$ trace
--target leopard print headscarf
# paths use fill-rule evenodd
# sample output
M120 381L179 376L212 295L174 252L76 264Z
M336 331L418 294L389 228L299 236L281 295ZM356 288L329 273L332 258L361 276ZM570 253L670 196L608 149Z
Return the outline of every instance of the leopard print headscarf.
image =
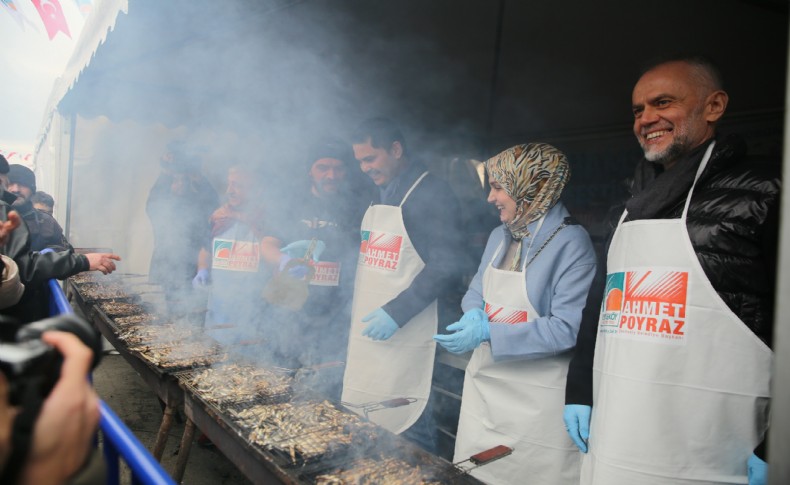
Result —
M562 191L570 177L570 169L566 156L556 148L546 143L532 143L512 147L489 159L485 163L489 178L499 183L510 197L516 201L517 207L516 214L513 221L506 224L515 241L531 235L527 229L528 224L538 219L548 212L558 201Z

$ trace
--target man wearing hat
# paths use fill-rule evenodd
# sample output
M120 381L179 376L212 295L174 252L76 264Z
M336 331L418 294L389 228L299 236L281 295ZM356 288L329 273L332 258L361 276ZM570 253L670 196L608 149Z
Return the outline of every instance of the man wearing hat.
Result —
M47 282L52 278L63 279L84 271L100 271L107 275L116 269L115 261L122 259L117 255L110 253L98 253L76 254L72 248L57 252L41 253L31 248L32 237L26 223L20 223L7 237L2 248L4 254L13 260L18 268L20 281L25 287L24 292L18 303L3 310L4 315L13 316L23 323L39 320L49 315ZM18 207L10 205L17 197L7 190L9 180L10 168L4 157L0 154L0 222L13 221L15 217L12 212L18 212Z
M70 249L71 246L64 235L61 227L53 217L34 208L31 199L32 195L36 192L36 180L34 172L24 165L12 164L8 173L9 184L8 191L15 195L16 199L12 204L14 208L20 215L28 227L31 239L31 250L38 251L47 248L58 250Z
M326 137L318 140L310 146L302 174L296 175L299 187L291 193L292 202L286 206L291 210L283 221L275 221L277 238L285 245L281 250L281 274L276 276L270 285L289 280L301 281L307 288L307 297L304 303L290 301L290 309L274 304L269 312L277 316L272 320L297 322L289 327L293 331L280 334L280 352L299 361L289 363L302 366L344 360L357 254L359 226L366 206L359 199L360 194L373 188L361 175L354 160L351 145L338 138ZM339 394L342 377L342 368L323 371L322 382L332 381L327 392ZM308 266L293 267L292 259L303 260L309 249Z

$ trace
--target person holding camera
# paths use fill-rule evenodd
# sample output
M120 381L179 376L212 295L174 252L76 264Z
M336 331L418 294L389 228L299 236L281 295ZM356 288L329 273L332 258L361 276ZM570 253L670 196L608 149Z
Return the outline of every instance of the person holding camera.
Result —
M9 382L4 374L0 373L0 484L31 484L42 485L63 483L82 470L91 452L93 439L99 420L99 399L87 379L93 360L93 352L74 334L61 331L47 331L40 336L43 342L54 347L63 359L58 380L42 404L37 418L32 426L32 433L25 435L24 425L17 422L23 414L24 403L20 406L12 406L9 401Z

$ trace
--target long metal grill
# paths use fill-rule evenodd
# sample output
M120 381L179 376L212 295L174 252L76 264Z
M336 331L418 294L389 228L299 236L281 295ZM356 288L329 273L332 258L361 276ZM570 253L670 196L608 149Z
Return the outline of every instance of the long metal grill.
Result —
M221 450L233 443L243 444L237 452L275 472L275 476L284 483L301 484L387 484L480 483L448 462L426 452L335 403L328 401L305 386L295 370L248 363L226 364L227 353L214 340L203 336L200 327L173 321L147 304L132 303L133 298L104 300L100 297L111 295L120 296L125 287L106 275L99 283L87 277L82 283L71 282L79 297L75 300L107 330L113 342L139 371L150 373L149 385L169 396L172 391L166 384L176 378L190 408L199 406L210 420L202 423L209 429L226 430L211 437ZM93 292L91 297L81 296L82 291Z

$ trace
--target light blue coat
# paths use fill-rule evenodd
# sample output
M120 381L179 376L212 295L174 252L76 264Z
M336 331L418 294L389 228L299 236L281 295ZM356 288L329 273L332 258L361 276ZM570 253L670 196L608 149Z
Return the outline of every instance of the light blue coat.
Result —
M551 241L527 268L525 272L525 282L530 302L541 317L523 324L490 326L492 352L495 360L518 359L534 359L556 355L574 347L588 292L596 270L596 256L588 233L581 225L573 224L561 229ZM505 226L501 225L493 230L489 237L480 265L462 301L462 308L465 312L475 308L483 308L483 275L500 244L504 242L493 266L498 267L512 239ZM532 234L539 224L536 220L527 227L535 240L528 256L529 237L522 241L522 264L525 258L531 258L535 253L569 214L559 201L547 214L538 235Z

